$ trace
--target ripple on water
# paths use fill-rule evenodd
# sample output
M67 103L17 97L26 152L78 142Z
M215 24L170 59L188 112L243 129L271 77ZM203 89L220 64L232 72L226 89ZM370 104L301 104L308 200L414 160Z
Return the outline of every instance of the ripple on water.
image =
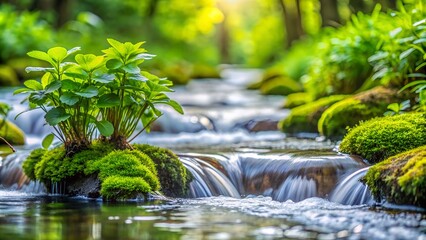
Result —
M273 200L269 197L252 197L241 199L237 199L221 196L208 198L177 200L184 206L192 207L199 205L236 210L251 215L268 218L273 218L284 219L290 221L294 221L300 224L284 230L284 236L290 238L310 238L329 239L350 237L352 239L426 239L426 222L425 215L420 213L392 212L381 210L371 211L368 206L364 205L349 206L327 201L321 198L309 198L299 202L294 202L290 200L285 202L278 202ZM277 229L258 229L258 231L269 231L273 232Z

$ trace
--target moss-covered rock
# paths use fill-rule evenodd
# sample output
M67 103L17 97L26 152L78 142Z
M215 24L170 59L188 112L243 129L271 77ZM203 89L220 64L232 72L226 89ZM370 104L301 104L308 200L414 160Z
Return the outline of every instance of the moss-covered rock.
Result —
M0 118L0 136L4 138L7 142L13 145L24 145L25 143L25 135L23 131L17 126L13 123L8 120L3 120L5 119ZM0 141L0 145L5 144L3 141Z
M190 77L193 79L213 78L216 79L221 78L219 68L204 64L194 64L192 67L192 69Z
M151 159L146 155L142 153L137 150L117 150L110 153L104 157L93 163L90 167L92 170L98 172L99 179L102 181L102 187L104 182L108 177L115 176L137 177L142 179L149 184L151 190L155 191L160 189L160 183L156 175L156 171L155 166Z
M426 207L426 145L402 153L387 159L371 167L367 173L364 179L366 183L377 200L383 197L389 202L399 204L405 204L414 205L422 207Z
M293 108L290 113L288 117L284 119L279 122L279 127L283 132L288 133L311 132L317 132L317 124L320 117L323 112L331 105L349 96L345 95L335 95L333 96L325 97L309 103Z
M6 64L12 68L16 74L18 79L35 79L40 78L43 74L43 72L38 72L34 71L28 72L25 71L25 68L29 66L41 66L48 67L48 65L43 61L36 59L28 57L21 57L19 58L13 58L8 60Z
M189 184L192 179L192 175L190 174L176 155L171 151L167 149L148 145L146 144L134 144L134 148L139 150L148 155L155 163L161 185L161 191L167 196L176 197L180 197L185 196L188 190Z
M287 95L292 93L301 92L302 90L302 85L298 82L286 76L280 76L273 78L266 81L261 84L260 90L261 94L268 95Z
M114 175L106 178L103 182L100 192L105 199L110 200L118 200L135 198L142 194L145 195L152 190L150 186L143 178L135 177L126 177Z
M25 174L27 176L32 180L37 180L35 174L35 166L36 166L38 162L40 162L47 150L40 148L39 149L35 149L32 151L24 162L22 166Z
M304 92L301 92L297 93L288 94L283 105L283 108L294 108L308 103L313 101L312 96L308 93Z
M386 111L389 104L395 102L399 102L403 100L402 96L398 94L398 90L382 87L378 87L356 95L350 98L345 99L334 104L324 111L318 123L318 130L320 134L329 138L342 138L347 132L347 127L352 127L358 123L359 121L366 120L379 116L383 116Z
M0 65L0 86L18 86L20 83L18 79L18 77L14 70L10 66L4 65Z
M348 134L343 139L339 147L340 151L346 153L359 155L366 159L372 163L377 163L389 157L400 153L426 144L426 113L408 113L399 115L377 118L372 119L361 123L357 126L349 130Z

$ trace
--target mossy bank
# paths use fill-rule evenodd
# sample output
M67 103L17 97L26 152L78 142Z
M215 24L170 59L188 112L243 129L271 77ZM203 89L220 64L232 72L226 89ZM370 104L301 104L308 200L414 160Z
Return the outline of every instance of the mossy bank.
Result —
M133 149L119 150L114 149L112 145L96 141L89 149L80 152L70 157L66 156L64 147L58 147L51 150L37 149L33 150L23 165L25 174L32 180L40 180L50 192L54 185L62 186L60 194L73 195L82 195L93 198L102 197L107 200L117 200L144 197L149 193L160 191L167 196L184 196L188 189L188 185L191 180L190 174L175 155L170 150L146 145L133 145Z

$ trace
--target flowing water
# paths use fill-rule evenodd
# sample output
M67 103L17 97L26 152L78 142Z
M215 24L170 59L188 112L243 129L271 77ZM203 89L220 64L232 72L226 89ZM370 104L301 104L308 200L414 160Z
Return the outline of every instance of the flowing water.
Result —
M288 137L276 130L276 122L288 115L288 110L280 109L283 97L263 97L254 91L245 91L244 86L260 75L256 70L232 70L223 71L224 80L195 80L185 87L178 87L171 97L183 104L186 113L183 117L166 108L164 116L156 123L152 132L138 137L136 142L153 144L173 149L195 179L191 182L189 195L184 198L173 199L157 196L147 202L136 200L120 203L106 203L98 199L74 198L48 194L40 183L30 181L22 172L21 165L30 150L40 146L41 138L50 132L50 128L44 125L41 112L35 111L23 114L15 121L27 134L27 145L18 148L17 154L3 154L0 170L0 239L422 239L426 239L426 216L423 209L404 206L392 206L375 202L366 186L359 181L368 170L368 166L363 159L334 152L335 143L317 140L313 134L302 134L297 138ZM20 103L23 97L11 95L12 89L0 90L0 101L5 101L14 107L11 118L28 107ZM55 186L50 192L61 192L61 186Z

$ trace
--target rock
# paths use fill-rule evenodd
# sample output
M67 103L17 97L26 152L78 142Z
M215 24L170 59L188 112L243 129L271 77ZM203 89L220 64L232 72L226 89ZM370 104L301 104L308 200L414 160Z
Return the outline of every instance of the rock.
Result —
M347 95L335 95L333 96L325 97L309 103L293 108L290 113L288 117L280 121L278 125L283 132L292 134L296 133L305 132L313 133L317 132L317 124L320 117L323 112L331 105L339 101L348 97Z
M426 206L426 146L423 146L407 151L391 157L371 167L367 173L364 179L374 196L379 200L382 198L391 203L413 205L425 208Z
M287 95L287 97L283 105L283 108L294 108L308 103L313 101L312 96L308 93L304 92L300 92L298 93L294 93Z
M23 131L17 126L13 123L6 119L4 124L0 129L0 136L4 138L9 144L14 145L24 145L25 143L25 135ZM0 140L0 145L2 145L7 144ZM0 118L0 127L1 125L4 120Z
M370 119L374 117L382 116L386 112L388 104L395 102L399 102L406 99L407 96L400 95L397 89L388 88L381 86L356 95L350 98L345 99L333 104L326 110L324 112L318 122L318 132L327 138L338 139L342 138L347 132L347 127L352 127L361 121Z
M389 157L400 153L426 144L426 113L409 113L399 115L377 118L364 122L357 126L349 130L348 134L343 139L339 147L340 152L358 155L366 159L371 163L377 163Z
M74 196L85 196L91 198L99 198L100 196L101 183L99 179L96 174L90 174L92 175L70 179L67 180L66 190L67 194Z

